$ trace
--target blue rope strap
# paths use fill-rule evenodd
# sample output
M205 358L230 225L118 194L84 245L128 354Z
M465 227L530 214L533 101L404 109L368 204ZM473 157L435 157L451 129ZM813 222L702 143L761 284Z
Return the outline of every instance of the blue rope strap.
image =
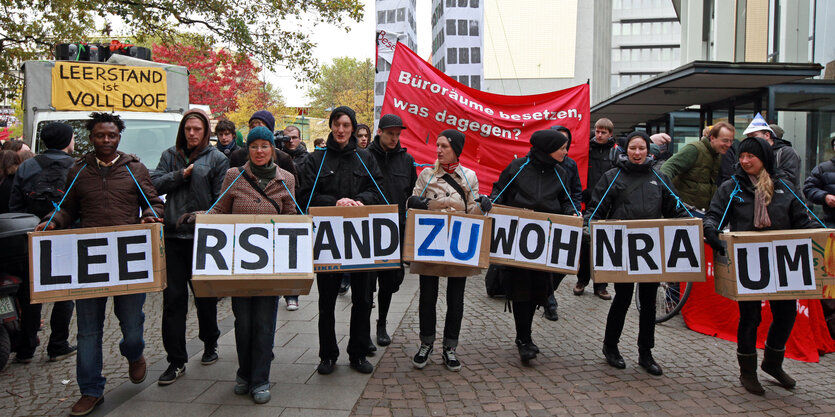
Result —
M420 193L418 197L422 197L424 194L428 186L431 182L435 175L434 171Z
M78 172L73 179L68 188L57 205L53 202L54 209L49 219L44 228L45 231L53 219L55 214L60 211L60 208L73 186L81 172L88 166L86 162L84 165Z
M412 164L416 167L430 167L435 165L433 164L419 164L415 162L415 163Z
M243 174L244 172L242 169L239 174L235 179L221 194L218 198L209 208L206 212L208 212L212 210L215 206L224 196Z
M359 153L355 153L355 154L362 164L378 191L381 195L384 201L387 205L390 204L374 178L370 172L366 165L360 156Z
M824 229L828 227L818 218L818 216L813 213L803 201L803 200L799 198L795 192L785 183L783 179L779 179L782 184L783 182L783 184L806 209L821 225Z
M297 202L293 195L293 194L286 185L285 181L284 180L280 180L285 189L287 190L296 207L300 214L303 214L300 207Z
M562 187L569 199L575 212L579 217L581 214L574 203L572 198L558 172L556 167L555 165L554 170L554 171Z
M474 201L477 197L469 183L465 173L462 167L459 165L458 169L461 169L461 176L464 178L470 192L473 197ZM467 205L467 201L464 201L465 206Z
M300 214L305 214L309 208L316 186L318 182L323 164L328 150L325 148L322 160L320 163L314 182L313 186L311 190L309 198L304 212Z
M591 222L593 218L597 211L600 207L608 194L609 191L616 181L616 180L621 172L621 169L619 169L612 181L609 185L589 218L588 223L589 232L590 232Z
M137 187L140 193L141 194L151 210L155 218L159 218L158 214L156 212L149 201L146 195L139 184L131 170L130 170L128 165L126 164L125 166Z
M742 190L739 183L735 176L731 176L735 183L735 185L730 195L729 201L723 213L723 215L717 227L718 230L721 230L723 222L732 203L734 198L737 198L739 202L744 202L741 196L736 195Z
M525 163L521 166L517 172L505 186L496 196L492 201L494 202L498 200L498 199L510 185L515 179L522 171L525 167L530 162L530 158L528 156Z
M673 191L658 174L654 169L651 169L651 170L662 184L663 184L675 199L677 202L677 207L680 206L685 210L690 217L694 217L693 215L687 208L681 200L679 196L675 193Z

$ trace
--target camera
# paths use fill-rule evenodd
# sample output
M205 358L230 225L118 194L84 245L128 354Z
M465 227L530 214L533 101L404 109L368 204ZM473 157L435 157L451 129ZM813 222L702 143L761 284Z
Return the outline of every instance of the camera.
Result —
M283 150L284 149L284 145L292 139L288 136L284 134L283 130L280 130L274 133L274 137L276 145L276 147Z

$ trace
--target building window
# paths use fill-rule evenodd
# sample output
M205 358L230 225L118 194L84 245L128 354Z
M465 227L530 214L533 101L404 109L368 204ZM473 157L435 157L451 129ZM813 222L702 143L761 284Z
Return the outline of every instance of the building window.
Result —
M481 63L480 51L480 47L474 47L472 48L471 49L471 57L470 62L474 64L478 64Z
M377 12L377 22L378 24L385 23L386 19L386 14L385 10L383 10Z
M400 8L398 9L397 10L397 21L400 22L404 22L405 20L405 8Z
M458 63L457 56L457 48L448 48L447 51L447 60L449 64L456 64Z
M469 48L459 48L459 63L462 64L469 64Z
M469 77L465 75L463 75L458 77L458 81L462 84L466 86L468 86L469 81Z
M469 35L472 36L479 36L479 22L476 20L470 20L469 23Z
M466 36L468 31L468 21L466 20L458 20L458 35L462 36Z
M446 34L452 35L456 35L456 20L452 19L447 19L446 22Z
M480 76L475 75L471 75L473 76L470 76L470 87L474 88L475 89L480 90Z
M375 85L375 94L378 95L383 95L385 94L385 90L386 84L385 82L376 82Z
M456 0L446 0L446 7L455 7L456 3Z
M468 0L458 0L458 7L466 8L468 4Z
M396 11L393 9L389 10L387 10L387 23L395 23L395 17Z
M469 0L470 8L479 8L479 0Z

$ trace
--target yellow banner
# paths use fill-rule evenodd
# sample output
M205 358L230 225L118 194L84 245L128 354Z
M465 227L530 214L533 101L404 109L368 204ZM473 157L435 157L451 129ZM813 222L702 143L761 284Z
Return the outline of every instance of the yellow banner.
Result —
M167 108L167 83L165 70L161 68L95 64L83 62L57 62L52 71L52 106L59 111L129 111L162 112Z

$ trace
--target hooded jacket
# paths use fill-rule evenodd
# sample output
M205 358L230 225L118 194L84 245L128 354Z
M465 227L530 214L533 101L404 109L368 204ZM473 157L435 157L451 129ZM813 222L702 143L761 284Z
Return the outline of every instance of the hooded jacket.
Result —
M536 149L531 149L526 157L513 160L501 173L498 180L493 185L491 197L496 203L548 213L571 215L575 213L570 197L566 193L557 176L557 172L567 188L567 175L562 165L548 155ZM509 182L515 176L514 182Z
M593 137L590 142L588 169L587 181L586 188L583 192L583 200L587 205L591 198L591 194L598 182L604 174L613 167L616 160L614 156L616 153L611 151L615 144L614 138L610 138L606 143L602 144L598 143Z
M755 188L748 176L741 167L737 166L736 172L731 179L724 182L718 189L711 202L709 210L704 219L704 228L706 234L715 230L721 230L724 224L728 224L731 231L750 231L819 228L818 224L809 219L805 207L792 193L799 193L788 180L783 177L783 173L778 170L772 177L774 185L774 191L771 202L766 208L771 222L771 227L757 230L754 226L754 196ZM734 198L732 204L728 208L729 197L738 183L741 192L735 194L742 199ZM723 224L719 224L727 206L727 212ZM781 182L782 177L786 183Z
M792 147L790 142L780 138L774 138L774 143L772 146L775 158L775 167L779 170L783 171L784 179L792 184L796 189L800 189L800 169L801 161L799 156Z
M193 230L186 225L176 228L177 219L185 213L206 210L216 201L222 191L221 187L225 174L229 167L229 159L218 149L209 145L210 131L208 117L201 109L192 109L185 113L179 127L175 145L163 152L156 169L150 173L153 183L160 195L166 195L164 223L166 238L193 239ZM187 116L196 113L205 126L204 136L199 147L188 153L184 128ZM194 166L190 176L186 179L182 172L192 163Z
M97 162L94 151L86 154L71 167L68 173L68 184L78 176L53 220L57 228L65 228L72 224L76 219L80 219L80 227L101 227L136 224L141 222L138 208L142 209L141 217L154 217L154 211L159 216L163 215L163 204L154 187L147 169L136 156L117 151L118 159L109 169L102 169ZM154 210L152 211L139 191L131 173L132 173ZM48 221L49 214L43 218Z
M298 169L299 185L297 189L297 200L302 208L306 210L309 202L309 207L320 206L335 206L339 199L348 198L361 201L364 205L385 204L375 184L375 180L382 187L383 178L375 160L368 151L357 147L357 139L352 135L345 147L341 149L331 133L326 140L326 149L313 151L304 160ZM317 171L319 176L317 181Z
M807 199L816 204L822 205L824 216L826 222L835 222L835 208L829 207L825 201L827 195L831 194L835 195L835 157L830 160L824 162L813 168L810 175L805 181L803 191Z
M381 147L379 135L376 135L367 149L375 158L384 180L380 185L384 192L390 204L398 204L401 230L405 231L406 201L411 195L417 179L414 159L398 141L394 149L390 151L386 151Z
M586 219L594 212L594 220L613 219L630 220L684 217L688 217L687 212L678 204L676 199L670 191L676 192L673 184L667 176L653 168L650 157L640 165L629 162L625 155L620 155L614 168L606 172L597 184L592 192L591 199L586 208Z

